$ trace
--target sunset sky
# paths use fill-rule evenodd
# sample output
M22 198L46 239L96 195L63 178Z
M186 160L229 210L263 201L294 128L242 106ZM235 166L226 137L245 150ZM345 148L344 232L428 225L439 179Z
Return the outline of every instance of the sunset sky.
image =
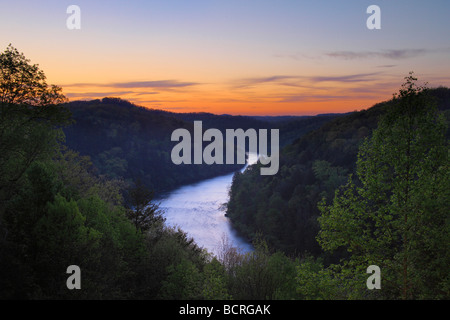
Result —
M71 100L88 100L111 96L124 98L142 106L177 112L210 112L219 114L296 115L353 111L367 108L378 102L391 98L410 71L433 87L450 85L450 1L372 0L319 1L307 0L234 0L84 1L79 0L65 1L2 1L0 5L0 51L4 50L9 42L46 73L48 82L62 87L65 95ZM377 4L381 9L381 30L369 30L366 26L367 6ZM73 4L81 8L81 30L70 30L66 27L67 7Z

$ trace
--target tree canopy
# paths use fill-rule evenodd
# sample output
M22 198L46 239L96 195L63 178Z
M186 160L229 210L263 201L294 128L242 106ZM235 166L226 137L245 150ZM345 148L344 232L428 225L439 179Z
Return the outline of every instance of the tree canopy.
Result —
M319 207L322 214L319 220L321 228L318 239L323 249L331 251L344 247L350 253L350 259L344 259L344 266L349 281L358 280L364 276L364 270L370 265L378 265L383 273L383 297L398 299L449 297L449 279L447 272L450 261L450 226L448 222L449 206L450 169L448 158L448 144L445 137L446 129L445 121L425 87L417 86L415 77L411 74L395 97L393 105L389 107L370 139L366 139L359 151L357 165L357 179L350 178L346 185L338 189L331 205L326 205L324 199ZM359 287L364 291L364 282L359 281Z
M450 284L447 271L449 263L449 196L448 129L450 90L445 88L430 89L418 86L412 73L393 100L327 122L322 119L297 119L287 124L277 124L288 132L281 158L279 175L261 177L256 165L234 176L227 213L239 230L254 241L254 251L244 254L224 241L221 253L215 258L180 229L166 226L163 216L153 198L155 192L142 181L160 175L150 184L157 189L175 185L174 176L164 175L167 168L156 165L151 172L142 169L149 164L143 158L169 159L164 138L173 127L191 125L174 116L137 107L123 100L110 98L71 105L83 130L69 130L75 150L65 146L61 127L72 122L61 88L47 85L44 73L10 45L0 57L0 298L33 299L357 299L371 298L392 299L448 299ZM382 290L369 291L365 286L369 264L381 267ZM66 285L66 268L76 264L82 271L82 290L70 290ZM187 182L198 176L182 167L175 174L183 173ZM202 114L211 123L220 124L219 116ZM238 124L262 124L242 116ZM229 169L212 169L207 175ZM94 153L94 160L87 155L86 149ZM180 117L192 118L198 115L188 114ZM234 121L227 117L224 126ZM131 188L128 179L136 180Z
M0 54L0 194L0 198L8 198L16 183L35 160L48 157L55 148L55 143L63 140L63 134L61 130L52 130L70 122L70 112L60 104L66 101L60 87L47 85L43 71L39 69L38 65L33 64L21 53L10 44L5 51Z

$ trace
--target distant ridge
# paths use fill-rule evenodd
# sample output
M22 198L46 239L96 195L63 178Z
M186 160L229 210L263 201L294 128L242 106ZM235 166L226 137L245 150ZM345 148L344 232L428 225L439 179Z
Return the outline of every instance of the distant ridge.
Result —
M311 116L305 117L266 117L256 118L249 116L219 115L205 112L195 113L177 113L141 107L121 98L106 97L106 98L87 101L74 101L66 104L73 115L75 122L72 126L64 129L67 147L90 157L98 173L116 179L122 179L130 183L139 178L157 192L165 192L180 186L216 176L240 170L241 165L174 165L171 160L171 151L175 143L170 140L172 132L179 128L185 128L193 132L193 121L198 120L202 122L204 128L216 128L222 131L229 129L267 129L278 128L280 132L280 142L282 146L321 126L338 115L318 117Z

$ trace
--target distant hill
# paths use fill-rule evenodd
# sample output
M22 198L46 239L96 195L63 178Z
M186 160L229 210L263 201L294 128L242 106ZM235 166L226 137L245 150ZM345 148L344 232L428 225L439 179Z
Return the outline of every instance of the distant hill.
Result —
M261 121L270 122L290 122L294 120L302 120L308 118L312 118L326 116L339 116L343 114L341 113L328 113L324 114L312 115L296 116L292 115L280 116L250 116L253 118Z
M161 110L152 110L153 113L157 114L170 116L183 121L188 122L198 121L202 121L204 128L216 128L222 131L226 129L234 129L241 128L245 130L251 128L257 129L264 128L268 128L268 122L266 121L255 119L253 117L236 115L237 116L229 115L218 115L210 113L201 112L197 113L177 113L169 112Z
M189 122L200 120L205 128L216 128L224 132L224 130L241 128L245 130L252 128L257 129L280 129L280 145L283 146L302 136L304 134L318 128L325 123L333 119L345 115L343 114L320 114L316 116L253 116L231 115L225 114L219 115L201 112L199 113L174 113L161 110L152 110L152 112L162 115L168 115L181 120Z
M354 172L357 153L362 140L370 135L377 126L379 116L391 105L392 101L387 101L375 105L369 109L341 116L325 123L319 128L301 136L285 147L280 154L280 168L278 174L271 176L261 176L258 170L247 170L244 174L236 173L230 192L227 214L238 231L247 238L252 239L258 234L262 234L271 247L293 254L309 252L315 255L320 254L320 249L315 239L318 231L317 217L319 213L317 204L324 195L329 201L334 195L334 190L347 181L347 174ZM445 115L449 123L450 116L450 88L437 88L430 91L431 95L435 97L438 107Z
M257 120L268 122L272 122L289 121L297 119L310 117L312 116L250 116L253 118Z
M139 178L148 186L158 192L163 192L193 182L238 170L242 166L236 165L174 165L171 160L171 150L176 143L169 140L174 129L183 128L193 132L193 124L166 114L152 111L123 100L114 98L105 98L101 100L69 102L67 106L74 116L75 124L65 129L66 139L66 145L81 154L90 156L99 174L107 175L111 178L123 179L130 182Z
M327 123L334 119L345 116L347 114L320 114L316 116L309 116L295 117L291 119L287 120L280 121L272 124L280 129L280 135L282 138L279 144L283 147L291 143L295 140L312 131L318 129Z
M239 165L173 165L170 155L175 142L170 141L171 134L175 129L184 128L192 133L194 120L202 121L204 130L208 128L217 128L223 132L227 129L241 129L280 128L280 141L282 145L316 128L337 115L326 117L310 117L300 118L294 117L292 121L264 121L247 116L216 115L209 113L176 113L139 107L127 101L117 98L105 98L89 101L75 101L67 104L68 109L72 112L75 124L65 129L67 147L90 157L99 174L107 175L111 178L123 179L130 182L139 178L157 192L164 192L189 183L239 170L243 166Z

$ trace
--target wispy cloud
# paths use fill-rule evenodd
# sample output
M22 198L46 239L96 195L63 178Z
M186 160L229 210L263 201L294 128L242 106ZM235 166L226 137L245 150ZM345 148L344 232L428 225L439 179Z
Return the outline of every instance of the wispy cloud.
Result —
M380 97L385 96L387 92L372 90L374 91L361 89L362 90L344 90L337 94L326 93L306 94L298 94L286 95L279 98L277 102L285 103L300 102L316 102L339 101L346 100L350 101L356 99L361 100L380 99Z
M297 61L304 59L315 60L323 58L319 55L316 55L308 54L300 52L295 52L297 53L292 53L288 54L284 53L273 54L273 57L278 58L286 58L291 59Z
M236 88L244 88L269 83L284 86L310 89L314 84L324 82L338 82L342 83L361 82L368 82L377 80L376 76L381 74L381 72L375 72L373 73L362 73L343 75L337 76L333 75L317 76L300 76L276 75L264 77L241 79L233 82L233 86Z
M188 87L198 85L201 83L191 82L184 82L176 80L159 80L157 81L133 81L127 82L105 83L79 83L67 84L63 87L99 87L135 89L140 89L144 88L145 89L149 88L162 89L170 89Z
M392 90L398 86L398 83L384 80L382 81L376 81L364 83L358 83L357 86L343 87L338 90L334 88L320 88L313 93L309 92L294 93L281 95L277 101L280 102L322 102L342 100L380 100L390 96L393 91Z
M173 100L166 95L170 94L172 98L174 93L183 95L189 88L201 84L196 82L190 82L174 80L154 80L150 81L129 81L125 82L93 83L75 83L62 85L66 94L69 99L94 99L106 97L120 97L140 105L145 104L160 105L163 103L179 103L185 100L181 99ZM152 99L151 96L159 98L157 99Z
M323 53L309 54L303 52L299 52L287 54L274 54L273 57L280 58L287 58L295 60L301 60L305 59L312 60L321 60L324 58L331 58L347 60L356 60L380 58L394 60L401 60L413 58L436 53L450 53L450 47L444 47L442 48L436 48L430 49L420 48L390 49L375 51L354 51L350 50L346 51L331 51ZM385 65L390 66L394 65Z
M241 79L234 81L233 82L233 86L236 88L242 88L249 87L262 84L275 83L279 84L280 85L297 86L296 84L291 81L293 80L297 80L300 78L296 76L282 75L273 75L271 76L263 77L247 78Z
M383 65L375 66L378 68L392 68L398 66L396 65L390 64L392 65Z
M296 78L295 76L277 75L275 76L264 77L256 78L250 78L246 80L249 82L257 83L274 82L278 82L276 81L291 79Z
M143 93L132 91L110 91L106 92L70 92L66 94L65 95L69 98L95 98L111 96L133 95L154 94L158 94L158 92L147 92Z
M317 94L313 95L301 94L297 94L299 95L291 95L280 98L281 99L277 102L320 102L337 100L348 99L348 96L336 95Z
M109 85L116 88L174 88L187 87L197 85L200 83L190 82L182 82L174 80L163 80L161 81L143 81L131 82L113 83Z
M342 59L349 60L360 59L377 58L381 58L397 60L407 59L425 55L432 50L422 49L405 49L393 50L371 51L337 51L325 53L325 55L329 57Z
M345 83L352 82L365 82L377 80L377 78L373 77L380 74L380 71L375 73L365 73L353 74L338 76L320 76L308 77L308 80L312 82L341 82Z

